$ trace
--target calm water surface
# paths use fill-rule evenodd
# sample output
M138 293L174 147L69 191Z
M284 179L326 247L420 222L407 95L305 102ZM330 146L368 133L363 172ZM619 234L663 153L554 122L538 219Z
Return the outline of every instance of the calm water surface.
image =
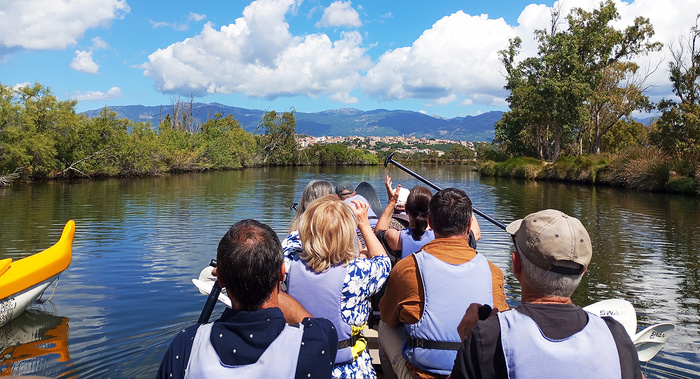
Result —
M0 375L43 375L60 378L153 378L164 353L177 331L195 322L206 300L190 282L214 256L219 239L234 222L251 217L271 225L282 239L293 214L288 205L297 200L310 179L373 183L384 203L383 175L390 174L396 183L408 188L420 183L394 167L367 167L363 168L282 168L181 175L159 178L45 183L0 188L0 258L22 258L56 243L65 222L73 218L77 224L72 263L62 276L50 301L34 305L18 319L0 329ZM654 359L642 367L648 378L700 378L700 200L692 197L624 192L616 189L484 178L460 166L418 166L413 169L443 187L459 187L468 192L476 208L505 223L544 208L556 208L581 219L593 238L594 256L589 271L574 296L575 303L585 305L607 298L622 298L634 303L640 327L667 321L676 325L675 334ZM477 249L505 272L510 305L519 303L519 288L510 269L511 243L508 234L481 218L482 238ZM223 310L218 304L214 317Z

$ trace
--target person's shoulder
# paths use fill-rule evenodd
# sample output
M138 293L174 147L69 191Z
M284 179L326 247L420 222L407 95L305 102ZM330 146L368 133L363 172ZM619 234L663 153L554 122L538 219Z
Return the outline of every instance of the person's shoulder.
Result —
M504 276L503 271L497 266L494 263L487 259L488 263L492 273L493 274L501 278L505 277Z
M417 265L416 258L411 254L406 257L399 260L395 265L392 270L392 274L396 273L396 275L400 275L402 273L415 271Z
M338 342L338 335L334 325L330 320L323 318L305 318L302 322L304 329L303 340L305 344L310 343L316 344L323 348L328 348L331 350L337 350Z
M186 342L191 342L194 336L196 335L197 331L202 324L194 324L183 329L179 330L178 334L174 337L173 344L177 343Z

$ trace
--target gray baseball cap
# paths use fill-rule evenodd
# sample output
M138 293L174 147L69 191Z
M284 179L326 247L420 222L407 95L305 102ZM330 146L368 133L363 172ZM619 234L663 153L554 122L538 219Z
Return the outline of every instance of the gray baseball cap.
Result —
M352 183L348 181L342 181L337 185L335 190L337 195L341 196L348 195L352 194L354 191L354 187Z
M592 255L592 245L588 232L579 220L560 211L552 209L548 209L530 214L524 218L510 223L505 230L512 235L517 249L530 261L542 269L568 275L581 275L589 265ZM581 268L572 268L556 264L564 261L573 262L579 264Z

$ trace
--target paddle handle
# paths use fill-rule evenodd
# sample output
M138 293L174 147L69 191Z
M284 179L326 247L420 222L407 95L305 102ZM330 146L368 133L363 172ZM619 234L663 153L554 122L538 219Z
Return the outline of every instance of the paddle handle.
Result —
M394 151L385 158L384 166L387 167L388 163L392 163L397 167L434 189L434 190L439 191L443 189L405 166L398 162L393 159ZM490 222L504 230L506 229L506 225L502 223L490 216L481 211L475 207L473 207L473 212Z
M213 285L211 291L208 296L197 323L200 324L207 323L209 320L213 311L219 296L221 292L221 288L217 280L215 280ZM212 259L209 266L216 267L217 263L216 259Z

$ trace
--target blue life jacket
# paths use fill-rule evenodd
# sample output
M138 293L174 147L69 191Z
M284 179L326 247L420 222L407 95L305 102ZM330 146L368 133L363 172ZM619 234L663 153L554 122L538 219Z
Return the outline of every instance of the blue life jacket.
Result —
M210 338L213 322L200 325L195 336L190 356L185 373L185 379L237 377L244 378L261 378L265 377L278 378L291 378L295 376L297 363L301 345L304 329L302 324L291 325L287 324L278 337L272 342L255 363L247 365L233 366L227 366L222 363L211 342ZM246 349L244 345L239 349Z
M297 257L290 263L290 270L288 278L288 294L295 299L315 318L325 318L332 322L338 335L339 347L335 361L335 365L353 362L351 348L352 344L351 335L352 327L341 318L341 296L347 269L341 265L334 266L322 273L318 273L307 267L306 262Z
M492 273L487 259L479 253L468 262L460 265L454 265L446 263L423 250L415 254L422 281L425 297L424 309L419 321L414 324L404 324L406 335L402 350L405 359L417 368L441 375L450 375L461 342L457 328L468 306L472 303L488 304L493 307Z
M401 245L401 257L402 259L422 249L423 245L435 239L434 231L430 229L425 231L419 240L414 240L412 235L413 229L409 227L400 231Z
M621 378L621 370L617 348L613 336L604 320L594 314L588 313L588 323L581 331L561 340L554 340L546 337L532 318L516 310L498 313L501 335L501 340L509 378L551 378L555 377L578 378Z

